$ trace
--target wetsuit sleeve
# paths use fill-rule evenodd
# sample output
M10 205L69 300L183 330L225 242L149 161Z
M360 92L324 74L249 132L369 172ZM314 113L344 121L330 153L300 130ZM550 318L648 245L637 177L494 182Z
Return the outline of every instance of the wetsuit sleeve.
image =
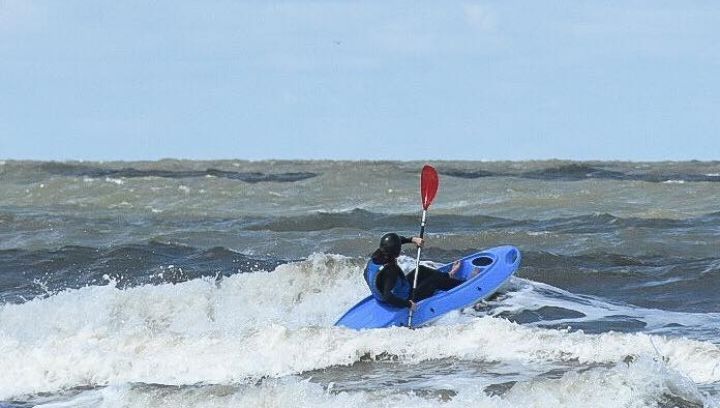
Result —
M409 299L403 299L394 295L392 292L397 280L402 278L398 275L402 273L399 267L395 266L386 266L380 274L384 275L381 280L380 290L381 290L384 300L388 303L396 307L410 307L411 305Z
M403 237L405 236L400 236L401 242L401 244L405 244L412 243L412 239L411 238Z

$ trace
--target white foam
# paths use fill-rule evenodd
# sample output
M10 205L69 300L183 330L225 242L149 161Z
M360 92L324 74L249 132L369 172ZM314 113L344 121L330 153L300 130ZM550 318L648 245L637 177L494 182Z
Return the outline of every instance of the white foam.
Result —
M596 367L581 372L572 370L557 379L539 378L514 385L511 389L502 395L488 395L484 390L484 384L479 383L456 387L449 385L453 393L446 393L443 401L438 394L420 395L406 391L399 391L390 387L380 387L372 391L332 392L332 385L326 388L313 382L292 377L264 380L257 386L240 386L220 389L212 387L187 387L176 389L149 387L114 386L82 393L66 401L40 405L44 408L58 408L84 406L121 406L144 407L186 406L223 407L249 406L274 407L336 407L361 408L398 406L429 407L444 406L449 408L462 407L536 407L540 408L573 407L641 407L656 406L668 395L708 407L717 406L717 402L701 394L691 382L655 361L649 360L639 360L631 363L618 365L610 368Z
M126 201L122 201L122 202L116 204L112 204L108 205L108 208L131 208L135 207L130 203Z
M701 394L694 384L682 375L667 368L656 360L640 359L636 361L609 367L598 367L583 371L571 371L566 373L559 379L543 379L517 384L502 398L514 406L527 407L646 407L662 405L657 403L669 394L693 403L708 406L717 402Z
M113 183L118 185L122 185L126 182L124 180L115 178L107 177L106 176L105 181L109 183Z
M199 279L173 285L145 286L122 290L111 285L88 287L17 305L2 305L0 313L0 399L25 394L82 386L140 383L183 385L200 383L211 384L235 384L263 377L281 377L330 366L353 364L364 356L397 355L400 362L409 364L441 358L499 362L544 368L560 364L618 364L629 355L658 359L658 351L668 361L662 366L697 383L720 382L720 349L713 343L643 334L606 333L597 335L519 325L498 318L486 317L433 326L413 331L403 328L356 331L331 326L347 308L367 294L361 276L362 260L317 254L305 261L280 266L272 273L245 273L226 278L218 285L213 279Z
M580 322L589 322L619 316L637 319L645 323L645 330L663 332L669 327L680 325L686 330L694 328L699 329L710 327L720 327L720 313L691 313L642 308L634 306L610 303L594 296L576 294L542 283L514 277L511 282L512 289L498 302L488 302L492 307L491 315L495 316L505 313L518 313L524 310L536 310L542 307L555 307L568 309L583 313L585 317L575 317L550 321L541 321L533 324L570 324Z

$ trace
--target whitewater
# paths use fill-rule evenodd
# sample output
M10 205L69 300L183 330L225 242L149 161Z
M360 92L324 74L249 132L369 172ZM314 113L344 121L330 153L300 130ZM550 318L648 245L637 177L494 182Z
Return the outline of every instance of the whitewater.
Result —
M524 252L523 267L498 295L473 308L450 313L432 325L418 329L394 328L356 331L334 326L336 319L369 293L361 276L367 255L385 230L413 235L419 223L418 162L217 162L171 161L132 163L61 163L4 161L0 168L0 391L0 407L312 406L529 407L720 407L720 307L716 302L720 279L720 217L714 200L720 192L719 163L436 162L442 186L428 220L427 264L437 265L475 249L510 243ZM400 265L409 272L415 259L404 255Z

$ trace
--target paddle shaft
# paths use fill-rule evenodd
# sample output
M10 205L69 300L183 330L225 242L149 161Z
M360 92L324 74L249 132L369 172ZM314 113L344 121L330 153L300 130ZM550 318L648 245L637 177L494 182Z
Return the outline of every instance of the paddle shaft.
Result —
M420 259L422 248L420 245L417 249L416 266L411 293L410 300L414 302L414 293L417 286L418 277L419 273ZM427 210L423 209L420 232L419 237L423 239L426 222ZM413 311L410 307L408 318L408 327L412 328Z

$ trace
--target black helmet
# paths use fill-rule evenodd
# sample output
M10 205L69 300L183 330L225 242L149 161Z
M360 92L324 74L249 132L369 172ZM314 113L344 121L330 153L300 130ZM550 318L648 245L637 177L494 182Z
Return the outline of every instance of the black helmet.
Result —
M380 249L387 255L395 258L398 257L401 251L401 247L402 243L399 235L395 233L388 233L383 235L380 241Z

